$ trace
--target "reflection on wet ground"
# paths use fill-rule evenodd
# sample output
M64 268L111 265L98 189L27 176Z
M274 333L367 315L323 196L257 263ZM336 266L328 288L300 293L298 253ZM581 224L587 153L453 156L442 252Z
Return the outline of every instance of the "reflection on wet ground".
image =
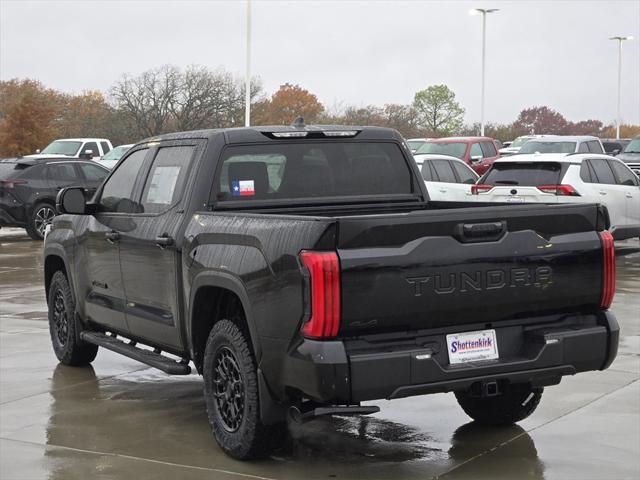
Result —
M90 478L181 479L227 478L296 479L471 478L475 479L640 478L640 253L635 242L626 242L618 250L618 284L614 308L623 329L619 357L607 372L592 372L564 379L559 386L547 389L537 412L519 425L503 428L486 428L469 421L451 395L443 394L372 403L381 406L381 413L366 417L325 417L303 425L291 425L287 443L267 460L238 463L222 454L212 439L202 397L202 383L199 376L171 377L102 349L92 368L72 368L59 365L51 352L41 280L40 245L22 234L0 232L0 478L86 479Z

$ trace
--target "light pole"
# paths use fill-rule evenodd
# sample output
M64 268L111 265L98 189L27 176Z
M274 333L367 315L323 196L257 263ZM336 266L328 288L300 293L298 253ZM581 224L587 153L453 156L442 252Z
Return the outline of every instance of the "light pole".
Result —
M251 63L250 65L251 57L251 0L246 0L246 67L245 90L245 127L250 126L250 104L251 94L250 90L251 84Z
M482 14L482 64L481 87L481 136L484 136L484 116L485 94L485 73L486 39L486 16L487 14L496 12L500 9L473 9L469 11L469 15L475 15Z
M621 84L622 62L622 45L623 41L627 40L631 40L635 37L631 36L615 36L608 39L618 41L618 80L617 103L616 130L616 139L620 139L621 109Z

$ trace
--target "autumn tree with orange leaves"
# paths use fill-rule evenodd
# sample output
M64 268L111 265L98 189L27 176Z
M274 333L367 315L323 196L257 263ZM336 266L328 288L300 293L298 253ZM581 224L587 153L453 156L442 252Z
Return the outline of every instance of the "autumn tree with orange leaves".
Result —
M324 106L320 103L315 95L297 85L287 83L280 86L279 90L274 93L271 98L258 103L255 107L252 116L252 124L261 125L290 125L297 117L302 116L307 124L315 122L324 110Z

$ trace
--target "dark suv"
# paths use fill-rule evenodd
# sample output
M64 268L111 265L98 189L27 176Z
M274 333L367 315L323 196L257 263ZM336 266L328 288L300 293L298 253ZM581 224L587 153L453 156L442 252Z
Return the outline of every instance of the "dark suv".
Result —
M37 240L43 240L45 229L56 214L55 205L56 195L62 188L74 186L83 187L87 198L92 197L97 188L109 174L109 170L91 161L72 160L60 158L36 159L23 158L0 159L0 227L24 227L30 237Z

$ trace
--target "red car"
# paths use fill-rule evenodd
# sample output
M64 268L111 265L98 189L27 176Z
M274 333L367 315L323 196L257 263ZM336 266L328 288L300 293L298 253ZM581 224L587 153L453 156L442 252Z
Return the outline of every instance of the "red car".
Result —
M480 175L484 174L496 159L500 157L493 139L488 137L448 137L437 139L429 139L421 146L417 150L414 155L423 154L440 154L453 156L462 160L470 166L474 171Z

